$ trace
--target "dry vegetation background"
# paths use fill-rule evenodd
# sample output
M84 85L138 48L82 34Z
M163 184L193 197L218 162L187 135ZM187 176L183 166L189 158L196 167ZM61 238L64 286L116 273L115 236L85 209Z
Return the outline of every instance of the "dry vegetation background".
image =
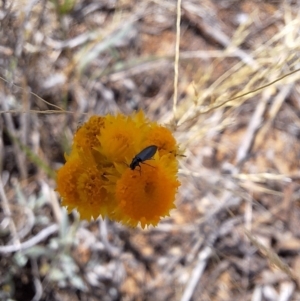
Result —
M300 72L292 72L300 68L300 1L182 0L178 96L178 102L173 104L177 1L83 0L26 0L4 1L0 3L0 128L1 132L0 225L0 300L42 301L112 300L277 301L300 300L300 142ZM143 109L149 118L170 125L187 156L180 159L180 179L182 183L176 202L178 208L157 227L145 230L128 228L109 221L80 221L75 213L68 215L59 207L59 198L55 193L54 171L64 162L63 154L69 149L73 133L90 115L121 112L128 114L137 109Z

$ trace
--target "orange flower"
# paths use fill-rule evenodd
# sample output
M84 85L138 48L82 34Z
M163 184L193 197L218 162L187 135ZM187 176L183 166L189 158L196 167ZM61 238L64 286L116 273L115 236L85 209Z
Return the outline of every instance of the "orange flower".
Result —
M78 154L74 152L73 155L68 158L66 164L57 171L57 175L56 179L57 185L56 191L58 191L62 198L62 204L68 206L72 209L74 209L79 198L77 187L77 179L80 175L82 171L82 163Z
M98 146L99 146L99 141L97 137L100 133L101 129L103 129L104 125L104 118L100 116L92 116L87 122L78 129L74 136L73 145L74 148L92 149Z
M124 162L126 158L132 158L136 152L136 150L141 143L143 136L144 130L148 128L146 128L146 124L139 112L131 118L120 114L116 116L107 115L104 124L105 130L103 130L98 138L100 143L100 146L96 148L107 160L111 162L116 163Z
M95 163L91 153L87 153L73 152L72 154L64 166L57 171L57 187L56 191L58 191L62 197L62 205L68 207L68 211L75 209L77 209L83 219L97 218L99 215L105 217L109 209L108 194L105 188L106 181Z
M107 216L111 219L133 227L139 225L143 228L150 225L156 226L161 218L170 214L170 209L175 208L174 201L180 183L177 179L178 165L176 155L179 154L179 149L170 130L154 122L150 122L144 115L142 110L130 116L119 115L115 116L108 115L104 117L94 116L78 130L74 137L71 155L66 158L67 162L57 173L57 190L62 197L62 205L67 206L69 210L77 209L83 219L88 219ZM135 156L150 145L155 145L158 149L155 155L145 162L141 162L141 166L131 170L129 166Z
M142 228L149 225L157 225L161 218L169 215L171 209L175 207L174 202L174 198L180 183L176 178L177 170L178 169L176 160L171 160L166 156L161 157L161 159L157 153L154 160L147 161L147 165L143 163L140 171L137 169L133 170L127 169L117 183L116 188L116 198L118 206L115 218L123 223L133 227L137 226L139 222Z
M179 153L178 147L176 143L176 141L171 132L168 128L155 124L154 123L151 127L147 136L146 143L149 145L155 145L158 147L159 153L161 156L165 154L173 153L175 155Z

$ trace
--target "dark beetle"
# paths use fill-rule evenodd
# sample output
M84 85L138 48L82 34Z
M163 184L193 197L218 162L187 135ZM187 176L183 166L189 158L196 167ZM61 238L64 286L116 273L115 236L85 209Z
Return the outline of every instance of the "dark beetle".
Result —
M155 154L157 150L157 146L153 145L152 145L145 148L132 159L132 161L129 166L131 170L134 170L138 165L141 169L140 163L142 163L147 160L150 160Z

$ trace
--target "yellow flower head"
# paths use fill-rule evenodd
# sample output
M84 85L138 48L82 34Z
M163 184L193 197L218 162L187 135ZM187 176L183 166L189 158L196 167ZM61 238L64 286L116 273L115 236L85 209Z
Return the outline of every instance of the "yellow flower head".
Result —
M69 211L77 209L81 216L83 218L87 219L96 218L100 215L104 217L107 214L109 205L107 192L105 188L106 181L95 163L91 153L82 153L74 151L64 166L57 171L57 187L56 191L58 191L62 197L62 205L67 206Z
M157 225L161 218L161 217L168 216L171 209L175 208L174 201L174 197L180 184L176 178L177 170L177 163L174 159L170 164L169 158L166 156L161 157L161 159L157 153L154 160L147 161L147 165L143 163L140 170L137 168L133 170L128 169L122 174L121 178L117 181L116 190L116 199L118 206L116 213L116 219L135 228L139 222L142 228L149 225Z
M135 151L136 145L140 144L140 140L141 138L139 134L142 126L135 122L132 118L120 114L115 116L108 115L105 119L104 125L105 129L98 138L99 142L101 146L96 149L110 161L118 163L123 162L126 157L132 157Z
M180 183L177 179L178 165L176 154L178 154L178 147L171 131L166 128L148 120L141 111L130 116L119 115L115 116L108 115L104 117L93 116L90 120L77 131L74 138L72 151L65 164L57 173L57 190L62 197L62 205L67 206L69 210L77 209L83 219L88 219L107 216L111 219L133 227L139 225L143 228L150 225L157 225L161 218L170 214L170 210L175 207L174 202L175 196ZM157 149L152 159L145 155L144 148L154 144ZM141 166L130 165L134 157L136 161Z
M153 124L150 129L146 140L149 145L155 145L158 147L159 153L162 157L162 155L171 153L174 155L178 154L178 147L176 141L171 132L168 128L155 124Z
M68 160L65 165L58 170L56 179L57 183L57 187L56 189L60 194L62 198L62 204L66 203L66 205L72 208L72 209L76 207L75 203L76 204L79 198L77 187L77 179L83 171L82 167L82 163L78 154L74 152L71 157L67 157Z
M73 147L79 149L79 148L88 149L92 149L98 146L99 146L99 141L97 137L100 133L100 132L104 125L104 118L100 116L92 116L84 125L79 128L74 136L73 143Z

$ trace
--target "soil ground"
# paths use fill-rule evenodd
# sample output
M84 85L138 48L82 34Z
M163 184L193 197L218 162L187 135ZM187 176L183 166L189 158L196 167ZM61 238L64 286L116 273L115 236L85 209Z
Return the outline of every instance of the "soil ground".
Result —
M0 191L0 300L35 301L153 300L210 301L300 301L300 296L300 172L300 88L299 83L300 69L299 1L182 0L180 12L175 1L83 0L23 1L3 1L0 5L0 142L1 168ZM80 221L76 213L67 215L54 191L56 185L52 175L64 162L64 153L68 152L75 130L93 114L122 113L128 114L142 108L148 117L170 127L186 155L180 161L179 177L181 184L176 201L176 209L156 227L131 229L108 220ZM174 70L178 14L180 22L178 97L174 103Z

